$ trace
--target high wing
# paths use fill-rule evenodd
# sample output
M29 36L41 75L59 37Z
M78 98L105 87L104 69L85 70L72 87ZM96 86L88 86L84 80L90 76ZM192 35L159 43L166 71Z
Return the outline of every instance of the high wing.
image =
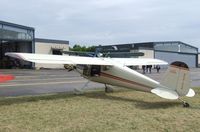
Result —
M4 54L7 56L8 56L22 60L28 61L36 63L40 63L55 64L70 64L77 65L75 64L92 65L113 65L111 64L103 59L104 58L88 57L72 56L53 55L41 54L22 53L19 53L9 52Z
M167 65L168 63L162 60L157 59L145 58L113 58L113 60L121 63L127 66L142 65Z
M142 65L155 65L159 64L160 65L164 65L168 64L167 62L160 60L156 59L152 59L132 58L105 58L89 57L71 56L52 55L39 54L23 53L21 53L9 52L4 54L7 56L8 56L23 60L32 62L36 63L40 63L57 64L72 64L77 65L75 64L92 65L113 65L112 62L112 61L121 63L122 64L127 66Z

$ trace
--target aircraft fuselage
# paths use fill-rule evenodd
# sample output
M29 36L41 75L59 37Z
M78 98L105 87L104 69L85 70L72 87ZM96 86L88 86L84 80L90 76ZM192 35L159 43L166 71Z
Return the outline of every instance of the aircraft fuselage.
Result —
M92 81L110 85L123 87L138 90L148 92L152 91L150 90L152 89L160 86L160 83L135 71L131 69L126 66L120 65L109 66L85 65L79 65L78 64L77 69L81 75L87 79Z

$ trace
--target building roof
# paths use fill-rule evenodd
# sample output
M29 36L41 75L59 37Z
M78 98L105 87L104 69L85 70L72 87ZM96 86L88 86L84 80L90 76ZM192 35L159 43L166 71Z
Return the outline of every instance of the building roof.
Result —
M198 52L198 48L182 42L180 41L162 41L158 42L148 42L134 43L122 44L106 45L98 46L96 47L100 50L107 51L111 52L116 50L117 48L118 52L123 51L129 52L131 50L139 50L137 49L143 50L141 49L150 50L162 51L171 52L176 52L197 54ZM171 47L170 45L176 45L176 48ZM183 45L184 47L179 48L178 45ZM161 47L162 44L165 47Z
M69 41L63 40L47 39L41 38L35 38L35 42L39 42L48 43L53 43L64 44L68 44L69 46Z
M31 30L36 30L32 27L30 27L22 25L12 23L3 21L0 20L0 24L5 25L6 25L19 28Z
M198 49L198 48L188 44L184 43L180 41L158 41L156 42L143 42L133 43L119 44L115 44L107 45L97 46L100 47L104 47L117 46L121 46L136 45L152 45L160 43L167 44L172 43L170 44L178 43L188 46L192 48Z
M182 44L188 46L192 48L199 49L197 47L184 43L180 41L159 41L161 42L157 41L159 42L151 42L155 44L158 43L164 43L162 44L173 43L171 44L176 43Z

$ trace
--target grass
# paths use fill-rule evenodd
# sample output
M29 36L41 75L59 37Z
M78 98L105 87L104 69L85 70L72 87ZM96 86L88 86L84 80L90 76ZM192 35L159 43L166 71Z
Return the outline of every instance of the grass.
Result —
M57 94L36 96L14 97L10 97L0 98L0 131L16 131L14 132L41 131L43 132L48 131L54 132L61 131L66 131L75 132L80 131L82 132L97 131L101 132L110 131L118 132L143 131L199 131L200 127L200 95L199 97L200 89L195 87L196 95L194 98L183 98L190 103L191 107L189 108L183 108L179 101L171 101L162 99L152 94L129 90L119 90L112 93L105 93L102 91L92 92L88 92L82 95Z

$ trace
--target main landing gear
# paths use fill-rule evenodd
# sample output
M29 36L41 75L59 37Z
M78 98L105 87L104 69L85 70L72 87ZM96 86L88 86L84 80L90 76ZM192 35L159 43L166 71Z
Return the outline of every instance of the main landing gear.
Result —
M84 85L83 87L78 89L79 88L75 88L74 90L75 94L74 92L75 95L80 95L84 94L84 89L89 86L87 85L91 82L89 81L87 81Z
M113 89L110 87L106 85L108 84L105 84L105 91L106 93L110 93L113 92Z

